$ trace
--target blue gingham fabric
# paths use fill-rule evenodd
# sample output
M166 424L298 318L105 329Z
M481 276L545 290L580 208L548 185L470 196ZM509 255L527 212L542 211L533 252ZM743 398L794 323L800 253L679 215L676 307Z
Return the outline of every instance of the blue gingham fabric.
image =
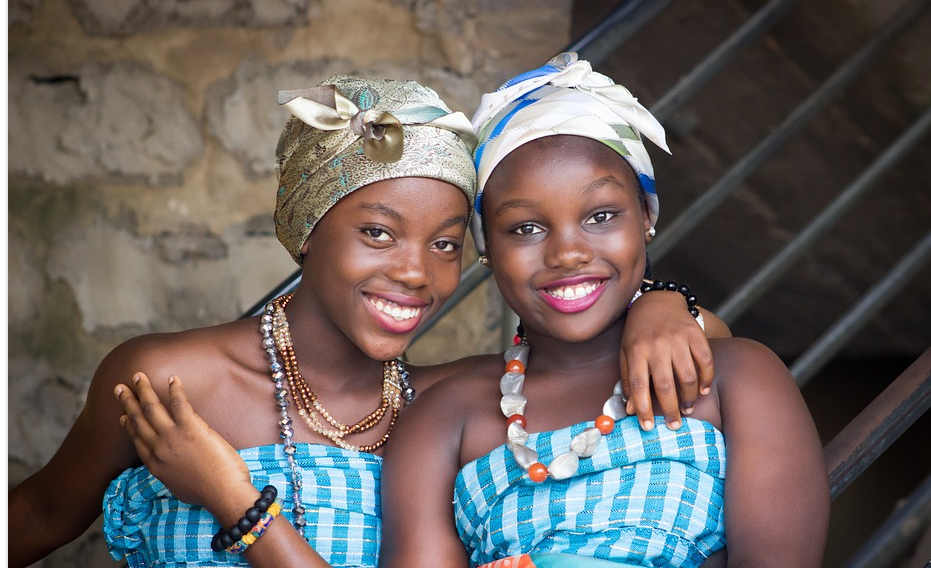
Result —
M533 483L514 459L511 451L503 446L463 467L455 480L454 503L457 528L473 566L522 553L562 553L603 559L638 566L696 567L725 545L723 500L726 459L723 434L706 422L686 418L678 431L669 430L660 416L656 418L657 426L650 432L642 432L634 415L618 421L614 432L604 438L592 458L580 460L579 474L566 480ZM525 445L538 451L542 464L567 451L572 438L593 423L587 422L551 432L532 434Z
M306 508L305 536L318 553L334 567L377 567L381 530L381 511L380 488L382 457L318 444L296 444L295 457L303 475L302 500ZM191 506L176 499L167 488L144 467L127 469L110 484L104 499L104 531L113 559L126 558L129 567L232 566L249 566L242 555L213 552L210 546L211 538L221 528L212 515L203 508ZM283 502L283 515L292 521L291 474L282 445L268 445L240 450L257 488L275 485Z

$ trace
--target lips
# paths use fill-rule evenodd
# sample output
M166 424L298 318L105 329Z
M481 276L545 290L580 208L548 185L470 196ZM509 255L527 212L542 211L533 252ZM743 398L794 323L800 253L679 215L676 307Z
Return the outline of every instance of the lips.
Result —
M601 281L592 281L572 286L562 286L544 289L547 293L561 300L571 300L580 299L592 293L600 285Z
M417 327L423 315L426 303L418 299L404 296L394 295L378 295L367 293L364 296L367 304L381 326L387 331L394 333L408 333Z
M562 280L546 285L538 290L545 302L554 309L563 313L575 313L583 311L589 308L598 300L605 289L606 279L590 277L577 277Z

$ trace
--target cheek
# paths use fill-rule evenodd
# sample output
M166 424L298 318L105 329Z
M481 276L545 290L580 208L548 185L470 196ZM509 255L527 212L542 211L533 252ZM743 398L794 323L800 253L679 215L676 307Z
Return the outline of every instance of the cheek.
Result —
M434 284L435 293L440 300L444 302L451 296L459 285L461 260L454 262L446 262L438 260L430 264L431 278Z
M615 259L620 268L626 267L634 271L640 270L640 276L645 265L646 247L646 243L641 234L631 232L631 234L627 234L622 238L613 239L607 242L602 250L606 257Z

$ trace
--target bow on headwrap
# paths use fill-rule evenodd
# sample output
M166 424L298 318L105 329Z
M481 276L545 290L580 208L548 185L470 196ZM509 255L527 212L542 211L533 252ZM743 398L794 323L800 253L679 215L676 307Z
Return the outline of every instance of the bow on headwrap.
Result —
M480 253L485 253L484 236L481 229L481 193L494 168L510 153L527 142L551 135L573 135L599 140L621 155L633 169L644 191L651 225L655 224L660 209L655 190L653 167L641 137L645 136L668 153L664 129L624 86L615 84L609 77L593 71L588 61L578 60L576 53L563 53L549 61L546 65L520 75L508 81L495 92L485 94L471 122L480 139L474 154L478 185L478 192L472 223L473 238Z
M300 250L315 225L338 200L366 185L384 180L405 177L427 177L451 183L464 192L471 206L473 201L475 176L471 156L476 140L470 123L461 112L453 113L433 91L415 82L344 76L333 76L317 87L279 92L278 102L293 113L279 139L277 151L277 167L279 186L275 217L277 237L300 265L302 261Z

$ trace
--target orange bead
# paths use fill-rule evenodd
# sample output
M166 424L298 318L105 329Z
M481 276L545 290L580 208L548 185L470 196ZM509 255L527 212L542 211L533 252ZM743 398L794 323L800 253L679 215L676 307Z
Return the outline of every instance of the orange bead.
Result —
M523 363L517 359L513 359L515 360L508 361L505 368L506 372L525 373L525 367Z
M528 475L531 480L537 483L541 483L547 479L548 475L548 470L544 464L536 462L528 468Z
M615 425L615 420L609 416L605 415L599 415L595 420L595 426L603 435L607 435L614 431Z
M509 426L513 423L517 422L521 427L526 429L527 423L526 418L521 414L514 413L507 420L507 425Z

